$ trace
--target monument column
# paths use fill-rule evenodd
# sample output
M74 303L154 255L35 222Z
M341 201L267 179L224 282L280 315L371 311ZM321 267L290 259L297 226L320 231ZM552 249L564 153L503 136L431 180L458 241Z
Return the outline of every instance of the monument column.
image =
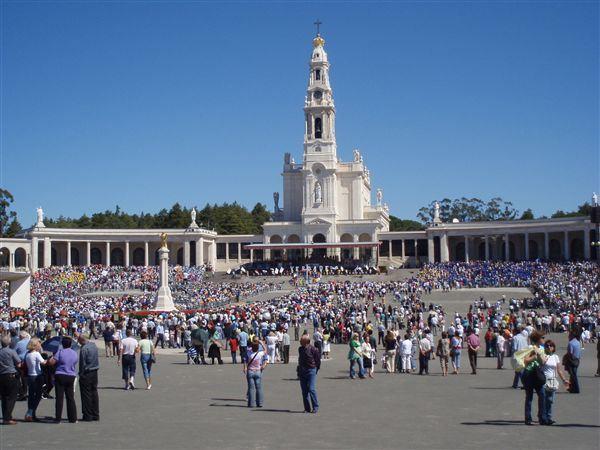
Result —
M544 253L545 259L549 260L550 259L549 250L549 234L546 230L544 233Z
M441 236L440 241L440 246L441 262L448 262L449 260L448 235L445 233Z
M44 240L44 247L43 264L43 268L47 268L51 266L51 242L49 237L45 237Z
M484 236L485 254L485 261L487 261L490 259L489 250L489 236L487 235Z
M110 259L110 243L108 240L106 243L106 257L105 259L107 268L108 266L109 268L111 264Z
M71 266L71 241L67 241L66 243L67 245L66 252L66 256L67 266Z
M190 241L186 240L184 242L184 258L183 265L186 266L190 266Z
M124 261L125 267L129 267L130 263L130 259L129 255L130 249L130 245L129 241L126 241L125 244L125 254Z
M91 264L91 243L92 242L88 241L86 243L86 266L90 266Z
M176 309L173 300L171 291L168 282L168 270L169 250L167 246L167 237L166 233L161 233L161 246L159 250L159 282L160 280L159 288L156 295L156 300L155 311L172 311Z
M434 238L435 237L431 236L428 239L428 262L430 263L434 263L435 261L435 253Z
M31 272L35 272L38 268L38 239L37 237L33 237L31 243L31 265L30 270ZM588 241L588 247L589 245L589 239Z
M144 242L144 266L147 267L148 267L149 263L149 244L146 240L146 242Z
M585 227L583 231L584 235L584 259L586 260L590 260L591 258L591 250L590 245L591 247L590 238L590 230L586 228Z

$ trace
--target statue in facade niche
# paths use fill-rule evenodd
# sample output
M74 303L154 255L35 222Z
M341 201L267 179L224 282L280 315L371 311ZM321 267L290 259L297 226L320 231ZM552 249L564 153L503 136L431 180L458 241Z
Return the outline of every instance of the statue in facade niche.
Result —
M315 199L315 203L322 203L322 189L320 183L317 181L315 185L314 193Z
M381 206L382 204L383 194L383 190L380 188L378 188L376 192L377 204L377 206Z
M362 160L360 153L361 152L357 149L354 149L353 152L354 162L358 163L359 162Z
M196 214L197 214L194 206L191 211L191 215L192 223L195 223L196 218Z
M274 212L278 212L280 211L279 204L279 192L275 192L273 193L274 205Z

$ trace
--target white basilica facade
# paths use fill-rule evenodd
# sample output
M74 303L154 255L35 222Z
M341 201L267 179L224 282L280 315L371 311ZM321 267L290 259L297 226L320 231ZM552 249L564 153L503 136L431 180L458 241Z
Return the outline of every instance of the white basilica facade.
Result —
M272 221L264 223L262 235L219 235L196 224L194 211L187 229L67 229L46 227L43 222L43 212L39 208L37 223L13 239L0 238L0 266L3 271L31 271L55 265L72 265L141 266L158 265L158 252L162 231L169 235L170 263L188 266L208 264L218 272L250 262L295 263L327 260L350 264L360 263L383 266L416 266L428 261L513 260L545 259L557 261L598 259L600 255L598 224L600 220L600 207L594 206L594 221L589 217L554 219L456 223L443 223L437 218L423 231L389 232L389 213L380 188L373 196L370 173L359 151L354 149L352 160L345 162L338 157L335 129L336 113L330 81L330 66L322 37L318 33L314 40L309 66L309 80L304 107L305 127L302 161L297 163L290 154L285 154L283 168L283 205L279 207L279 193L274 194L275 203Z

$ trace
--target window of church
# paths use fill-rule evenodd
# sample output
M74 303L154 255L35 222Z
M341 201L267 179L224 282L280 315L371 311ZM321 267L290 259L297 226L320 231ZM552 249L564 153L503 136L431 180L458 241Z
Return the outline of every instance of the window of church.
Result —
M322 121L319 117L315 119L315 138L318 139L322 138Z

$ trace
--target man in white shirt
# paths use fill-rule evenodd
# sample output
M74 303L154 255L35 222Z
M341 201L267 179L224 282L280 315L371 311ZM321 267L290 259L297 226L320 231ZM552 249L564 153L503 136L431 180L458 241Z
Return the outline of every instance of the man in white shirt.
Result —
M432 349L432 345L430 340L425 336L419 341L419 375L423 375L423 372L428 375L428 366L430 354Z
M127 329L126 334L126 338L120 341L117 365L122 362L122 377L125 383L125 390L135 389L134 379L136 368L135 356L139 351L139 345L136 339L131 336L132 334L131 329Z

